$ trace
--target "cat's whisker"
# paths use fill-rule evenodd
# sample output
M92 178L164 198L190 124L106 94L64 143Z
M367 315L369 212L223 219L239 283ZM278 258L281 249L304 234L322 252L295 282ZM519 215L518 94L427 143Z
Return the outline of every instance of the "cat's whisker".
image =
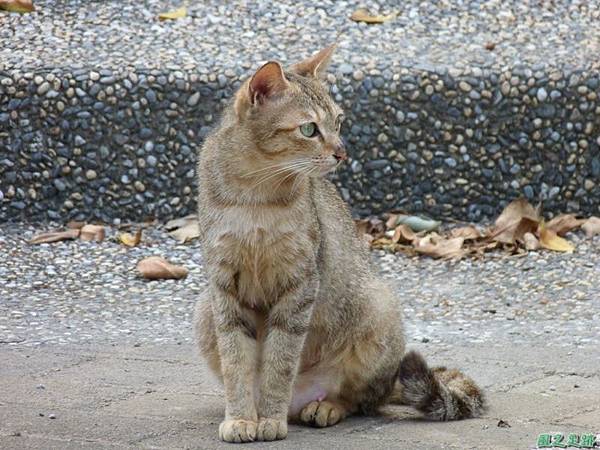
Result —
M301 181L309 177L312 172L317 168L313 164L313 167L309 167L309 171L302 171L298 172L298 175L293 184L292 183L291 195L294 195L299 186Z
M253 185L252 184L251 190L259 186L267 181L283 174L289 171L293 174L297 170L295 169L301 168L310 162L304 161L301 161L294 163L270 173L265 176L261 178Z
M284 167L289 163L285 162L275 164L271 165L249 172L245 173L246 174L240 175L244 178L246 178L261 172L272 170L272 169L280 167Z
M268 174L262 176L267 178L273 175L277 175L281 173L286 172L289 170L293 169L296 165L296 163L291 163L293 164L287 164L284 166L278 165L282 166L277 169L268 173ZM269 166L269 170L273 169ZM260 181L263 178L259 178Z

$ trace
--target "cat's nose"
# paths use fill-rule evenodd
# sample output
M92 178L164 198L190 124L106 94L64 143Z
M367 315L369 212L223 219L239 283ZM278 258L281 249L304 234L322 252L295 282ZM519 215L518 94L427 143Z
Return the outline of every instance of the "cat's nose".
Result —
M333 157L339 162L347 159L347 153L345 148L343 144L341 143L340 143L336 145L335 144Z

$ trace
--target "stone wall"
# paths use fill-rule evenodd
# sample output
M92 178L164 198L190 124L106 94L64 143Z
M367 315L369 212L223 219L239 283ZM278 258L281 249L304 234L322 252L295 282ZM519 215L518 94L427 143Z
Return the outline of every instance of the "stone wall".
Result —
M545 211L597 214L600 210L600 113L598 73L551 71L541 68L515 68L501 72L473 69L457 74L417 67L394 70L385 65L356 68L346 62L333 67L328 79L333 97L345 108L347 117L343 130L351 159L333 178L357 214L364 215L395 209L474 221L493 216L510 200L523 194L533 202L543 201ZM120 71L85 69L0 73L0 220L141 220L152 217L165 218L184 215L194 210L196 152L203 138L218 119L220 109L250 70L249 66L213 75L187 70Z

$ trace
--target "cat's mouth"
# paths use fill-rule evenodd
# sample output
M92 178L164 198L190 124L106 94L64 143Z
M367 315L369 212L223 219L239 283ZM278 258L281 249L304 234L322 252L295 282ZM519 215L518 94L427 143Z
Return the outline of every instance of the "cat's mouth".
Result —
M317 159L316 163L318 167L318 172L320 176L324 176L329 173L335 171L341 162L341 159L333 157L327 157L329 158Z
M327 174L335 171L339 164L339 162L337 161L332 161L334 162L326 161L328 162L324 162L319 165L319 175L324 176Z

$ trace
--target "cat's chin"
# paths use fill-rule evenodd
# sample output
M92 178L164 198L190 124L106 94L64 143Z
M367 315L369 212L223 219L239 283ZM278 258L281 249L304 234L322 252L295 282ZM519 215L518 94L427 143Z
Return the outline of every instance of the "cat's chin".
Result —
M321 177L325 177L326 175L334 172L337 166L337 162L336 164L324 166L320 167L318 172L318 176Z

